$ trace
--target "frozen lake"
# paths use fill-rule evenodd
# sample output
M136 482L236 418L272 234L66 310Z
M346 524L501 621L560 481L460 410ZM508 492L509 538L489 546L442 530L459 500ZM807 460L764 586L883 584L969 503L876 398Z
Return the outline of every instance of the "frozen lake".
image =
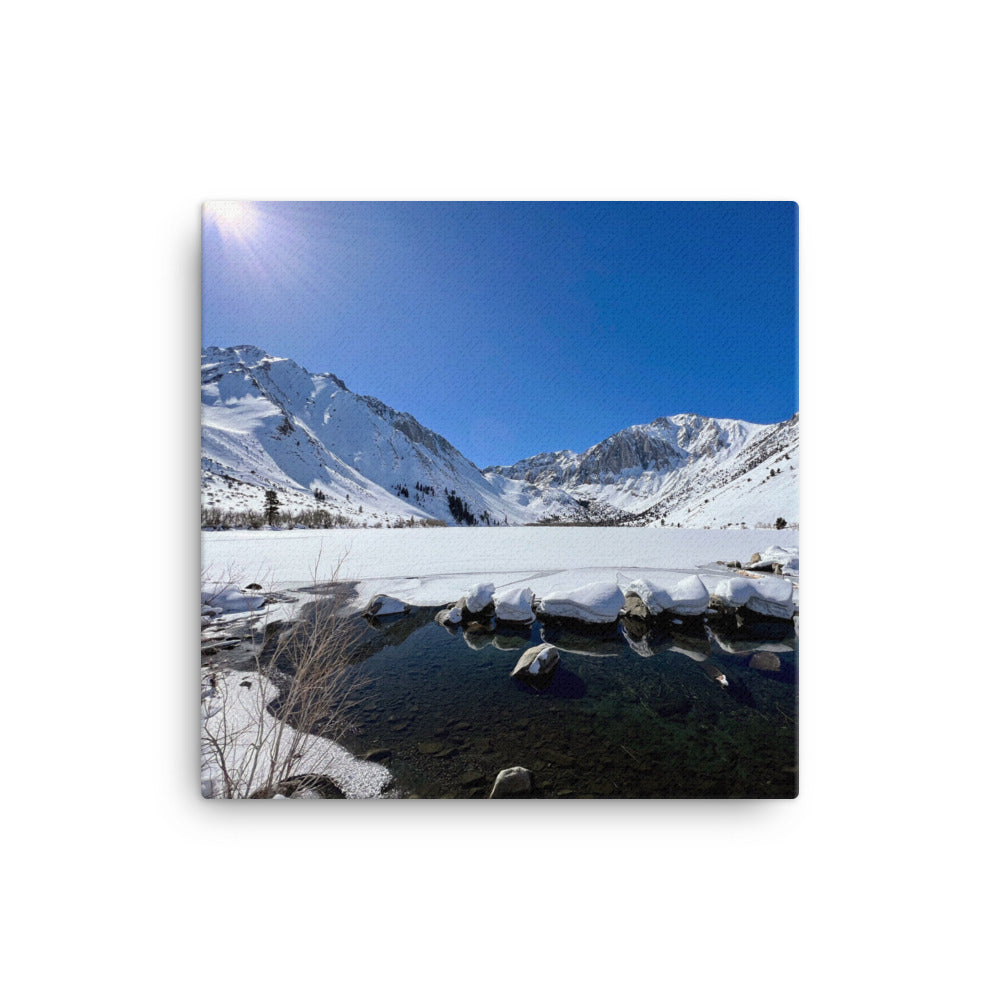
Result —
M798 532L787 529L718 530L651 528L510 527L506 528L444 528L202 532L203 567L207 579L245 584L255 582L277 587L333 580L357 582L359 607L376 593L388 593L415 605L436 606L457 599L468 585L486 579L499 586L524 582L537 592L543 580L560 573L559 585L636 576L639 570L699 570L725 572L717 562L742 561L772 545L798 546Z

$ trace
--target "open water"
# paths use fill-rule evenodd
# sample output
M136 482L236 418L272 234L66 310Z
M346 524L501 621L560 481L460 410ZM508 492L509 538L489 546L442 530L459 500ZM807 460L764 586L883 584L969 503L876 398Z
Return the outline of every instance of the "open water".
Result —
M488 797L498 771L517 764L533 771L536 797L663 798L790 798L798 791L797 635L791 624L765 623L739 629L714 642L699 622L668 632L650 633L641 625L613 626L606 630L571 629L551 623L500 632L477 626L455 631L434 623L428 610L409 615L368 626L381 634L369 636L376 651L359 665L363 686L350 716L351 730L341 741L355 754L383 761L395 775L397 794L419 798ZM524 648L547 641L560 648L560 665L549 688L537 691L509 676Z

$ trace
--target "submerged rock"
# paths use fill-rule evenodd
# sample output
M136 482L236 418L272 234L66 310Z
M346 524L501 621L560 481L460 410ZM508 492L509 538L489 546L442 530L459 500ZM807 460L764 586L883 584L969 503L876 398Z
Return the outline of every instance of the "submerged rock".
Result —
M763 671L776 672L781 670L781 663L779 658L775 653L768 651L754 653L750 660L750 666L755 669Z
M532 786L532 774L527 768L516 766L499 771L489 796L490 799L497 798L514 797L530 793Z
M722 687L728 687L729 682L725 674L712 664L707 662L702 662L702 668L708 678L719 683Z

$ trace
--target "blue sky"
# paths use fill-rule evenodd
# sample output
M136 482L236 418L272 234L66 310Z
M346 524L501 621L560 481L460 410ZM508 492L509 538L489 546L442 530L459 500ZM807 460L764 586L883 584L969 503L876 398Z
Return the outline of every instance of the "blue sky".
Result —
M334 372L354 391L375 396L446 437L478 466L508 463L544 450L583 450L623 427L682 412L770 423L785 419L798 410L797 333L797 206L791 202L211 202L203 221L203 344L219 346L253 344L317 372Z

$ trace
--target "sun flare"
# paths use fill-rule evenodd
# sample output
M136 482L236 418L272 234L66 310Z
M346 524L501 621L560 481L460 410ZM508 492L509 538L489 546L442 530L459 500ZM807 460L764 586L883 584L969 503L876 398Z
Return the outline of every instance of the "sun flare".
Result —
M259 212L253 202L220 200L205 202L205 215L207 220L212 222L223 238L245 238L251 236L256 230L259 220Z

